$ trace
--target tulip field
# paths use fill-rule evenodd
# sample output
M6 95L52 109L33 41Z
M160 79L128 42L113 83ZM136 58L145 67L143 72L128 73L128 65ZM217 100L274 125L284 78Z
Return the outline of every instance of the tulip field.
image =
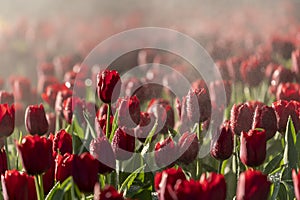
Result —
M154 27L144 28L147 18L140 13L124 15L118 22L111 17L102 16L88 22L72 20L66 18L29 20L25 18L11 22L0 19L0 171L1 178L0 200L136 200L286 200L300 199L300 24L296 12L292 16L293 6L281 2L290 13L287 17L278 19L275 25L266 23L269 19L262 9L251 12L245 7L245 12L236 12L234 28L225 33L221 26L212 20L205 26L184 26L183 22L177 26L158 28Z

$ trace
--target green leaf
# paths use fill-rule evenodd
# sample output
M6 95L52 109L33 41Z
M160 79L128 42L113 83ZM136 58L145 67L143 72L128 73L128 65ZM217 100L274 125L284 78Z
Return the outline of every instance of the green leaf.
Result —
M52 200L53 199L53 195L56 193L60 186L60 182L57 182L54 186L50 191L46 197L45 200Z
M73 125L72 123L73 127L73 130L76 135L81 139L84 139L84 131L79 124L79 123L76 117L74 115L73 121Z
M268 163L264 168L263 172L264 174L268 174L272 172L273 170L277 168L277 167L280 163L283 157L283 153L281 153L283 152L279 153L270 161Z
M286 129L285 136L285 141L284 156L283 161L284 159L284 164L288 166L290 168L296 168L297 164L297 157L298 159L297 151L295 146L296 142L296 134L295 130L291 117L289 117Z
M114 135L114 134L118 127L117 121L118 117L118 112L119 114L118 108L115 113L112 125L111 133L110 134L109 141L112 142Z
M272 194L271 199L272 200L276 200L277 197L280 189L280 184L281 183L277 182L273 184L273 190L271 194Z
M287 183L286 181L282 181L284 182L281 182L284 186L286 190L287 194L287 195L288 198L286 199L293 200L295 196L294 197L294 192L293 183Z
M144 143L145 147L147 144L150 144L152 140L152 138L155 133L157 129L158 123L156 118L156 121L153 127L149 133Z
M119 190L119 192L124 191L126 189L128 190L131 186L133 182L138 175L139 173L143 171L146 165L146 164L137 169L128 176L122 184Z
M96 138L96 134L95 131L90 122L89 117L87 113L88 112L84 112L83 114L86 122L90 131L91 131L91 134L93 138Z

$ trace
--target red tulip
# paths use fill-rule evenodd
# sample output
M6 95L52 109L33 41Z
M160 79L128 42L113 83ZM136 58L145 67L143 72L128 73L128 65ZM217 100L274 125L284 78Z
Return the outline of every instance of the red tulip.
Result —
M297 200L300 199L300 173L297 174L295 170L296 169L293 169L292 174L293 183L294 187L295 196Z
M13 80L12 81L12 86L13 92L15 99L17 102L21 102L30 103L32 99L31 93L32 93L30 80L24 77L17 77Z
M295 77L292 71L282 66L278 66L274 71L272 74L271 81L270 80L271 85L270 86L270 92L275 95L278 88L278 86L282 83L292 82L295 78Z
M154 183L155 189L158 193L158 198L160 199L171 200L173 199L170 193L171 192L175 190L176 185L179 181L183 181L187 179L186 178L181 168L178 169L170 168L156 174L155 176Z
M69 153L71 154L73 150L72 143L72 139L71 135L64 130L63 129L59 131L55 134L55 136L53 142L53 151L58 153L59 151L63 156L65 153Z
M252 170L248 170L240 174L237 187L236 198L238 200L251 200L264 199L268 199L268 195L270 190L270 186L271 184L268 180L266 175L263 174L259 171Z
M5 173L5 172L8 168L7 167L7 159L6 152L4 148L1 148L0 151L0 173L1 175Z
M62 182L68 178L68 177L72 175L72 167L74 155L67 153L62 156L61 154L58 154L55 160L56 165L55 170L55 180L58 181Z
M252 129L258 128L262 128L265 130L266 134L266 139L268 140L272 138L276 133L277 129L277 121L275 112L273 108L265 105L261 107L257 107L255 110L253 122L252 127Z
M210 116L211 114L211 103L208 91L203 88L199 90L191 90L189 91L187 96L186 97L186 110L188 119L193 123L197 123L206 121Z
M42 99L47 103L48 103L50 107L54 109L55 107L55 103L58 92L62 90L67 90L66 86L63 84L53 84L48 86L47 86L44 92L44 93L41 94Z
M43 186L45 194L49 193L50 191L54 185L55 175L55 161L56 153L53 153L52 156L51 166L43 175Z
M104 70L97 75L97 86L98 96L104 103L108 103L115 102L120 93L121 82L120 77L117 71L115 70Z
M297 133L300 129L300 103L296 101L290 101L280 100L275 102L274 103L273 101L272 106L275 111L277 119L277 127L279 132L283 134L285 133L285 131L287 124L288 118L290 115Z
M86 152L80 155L74 155L72 166L72 174L74 181L78 187L82 192L93 192L95 184L98 182L98 170L99 168L97 160L90 154Z
M6 137L10 136L13 132L14 131L15 119L15 110L13 104L10 108L8 105L9 104L0 104L0 137Z
M258 57L259 56L253 56L245 60L241 63L240 71L243 81L247 84L252 87L258 86L261 82L263 79L264 75L263 71L263 67L261 61Z
M226 120L215 133L214 137L211 144L211 148L210 152L213 157L219 160L225 160L229 158L232 155L234 146L233 141L233 133L230 127L230 121L228 120Z
M199 148L199 141L196 134L187 132L185 132L180 138L178 143L179 153L181 155L178 160L183 163L187 165L193 162L196 158L198 154Z
M240 151L240 158L241 160L245 165L253 167L261 165L264 161L266 156L266 134L264 130L260 130L252 129L247 132L242 131L240 142L241 140Z
M66 118L67 123L71 124L73 119L73 114L76 114L77 119L80 124L84 123L84 119L83 112L84 106L83 102L80 98L74 97L68 97L63 103L63 112L62 110L65 120Z
M27 178L28 194L28 200L35 200L39 199L37 198L36 187L35 183L34 178L33 176L29 176L28 174ZM54 186L52 185L50 189ZM47 185L47 181L45 184ZM54 179L53 182L54 184ZM45 189L45 186L44 187Z
M46 113L46 118L49 126L47 134L48 132L48 134L50 133L54 133L56 129L56 117L55 113L51 112L52 113ZM61 124L60 121L62 120L59 120L59 124Z
M14 98L13 94L5 91L0 91L0 104L5 104L5 103L10 105L14 103Z
M172 190L171 195L172 197L176 197L176 199L185 200L189 200L193 199L194 200L198 200L205 199L203 191L202 186L199 181L196 181L192 179L188 180L190 181L186 180L179 181L178 180L179 184L177 183L175 184L174 193Z
M17 147L22 160L23 166L28 174L30 175L34 175L41 174L47 171L51 166L53 160L52 153L52 144L51 140L41 137L37 135L33 136L28 135L23 138L20 144L17 144Z
M137 97L135 96L131 97L128 97L119 99L118 105L119 103L118 110L118 123L119 127L123 127L132 128L136 127L139 124L140 120L140 103Z
M116 161L114 153L111 145L105 136L104 135L101 137L96 138L98 139L93 139L90 144L90 152L92 156L99 161L99 173L104 174L109 173L113 171L116 165Z
M25 112L25 122L26 130L32 135L37 134L41 136L47 132L49 127L44 108L42 104L38 105L34 105L28 106Z
M140 116L141 114L140 121L139 125L135 128L134 133L135 131L135 135L141 142L145 142L146 139L153 127L155 122L155 117L153 113L142 112L141 111ZM152 142L156 137L157 136L155 133L152 138Z
M72 90L71 90L66 87L65 88L58 91L56 97L55 104L54 109L55 107L55 110L58 114L63 116L63 103L67 98L72 96L73 94Z
M132 156L132 152L134 152L135 146L135 138L132 136L133 134L134 133L130 134L126 133L129 131L131 130L126 130L127 132L124 131L123 129L119 128L116 131L112 141L112 147L116 157L116 159L121 160L127 160Z
M155 161L158 167L162 168L163 167L169 167L173 166L178 157L178 149L171 137L168 137L168 138L161 142L158 142L155 146L155 154L154 152Z
M217 174L213 172L210 172L207 177L205 173L203 174L202 175L200 179L200 184L202 185L203 195L203 196L207 198L203 198L201 199L220 200L225 200L226 198L226 184L224 176L221 174Z
M252 107L251 107L247 104L237 104L239 105L234 104L231 110L231 114L230 123L232 131L237 135L240 135L242 131L246 131L250 130L252 123L253 115L254 111Z
M120 193L112 186L107 185L101 190L100 191L100 186L98 184L95 186L94 195L94 200L125 200L122 193Z
M5 175L1 175L2 186L3 192L4 200L8 200L12 199L19 200L29 200L28 197L28 186L27 175L24 173L20 173L19 171L15 170L9 170L5 172Z
M291 100L300 101L300 84L296 83L282 83L277 87L276 98L278 100L285 100L289 101Z

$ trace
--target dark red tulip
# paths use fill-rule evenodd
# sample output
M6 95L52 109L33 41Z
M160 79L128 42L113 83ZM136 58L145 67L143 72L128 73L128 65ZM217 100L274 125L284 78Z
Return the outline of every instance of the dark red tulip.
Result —
M217 174L213 172L209 173L207 177L205 173L203 173L200 179L200 183L202 186L203 193L203 197L207 197L205 198L201 198L201 199L220 200L225 200L226 198L226 184L224 176L221 174Z
M51 166L53 160L52 153L52 143L49 139L35 135L34 136L28 135L23 138L20 144L17 144L17 147L22 160L23 166L28 174L30 175L34 175L41 174L47 171Z
M294 189L296 199L300 199L300 173L297 174L294 168L292 172L292 177L293 181Z
M253 111L253 114L255 110L258 106L260 108L264 106L265 104L259 101L255 100L251 100L244 103Z
M32 105L28 106L25 112L25 122L26 130L32 135L38 134L39 136L43 135L47 132L49 127L44 108L42 104L38 105Z
M28 188L28 200L37 200L36 186L35 183L34 178L33 176L29 176L28 174L27 178L28 186L27 184ZM47 181L46 183L42 183L45 184L47 185ZM51 186L50 190L52 188ZM46 192L45 190L43 191ZM43 187L45 188L45 186ZM54 180L53 181L54 183Z
M94 195L94 200L125 200L122 193L120 193L112 186L107 185L101 190L100 191L100 186L98 184L95 186Z
M188 180L182 180L178 181L179 183L180 184L176 183L175 185L174 192L172 190L171 195L171 196L181 200L192 200L190 199L198 200L205 199L203 191L202 186L199 181L196 181L192 179Z
M299 75L300 75L300 49L298 49L292 52L292 71Z
M72 173L73 179L76 184L81 191L84 192L88 193L93 192L95 184L98 182L98 168L99 170L98 162L92 155L86 152L80 155L74 155L72 167Z
M47 103L48 103L50 107L54 109L55 107L55 103L58 92L62 90L67 90L66 86L63 84L53 84L48 86L47 86L44 92L44 93L41 94L42 99Z
M141 142L145 142L146 139L153 127L155 123L155 117L153 113L141 112L140 115L140 122L138 126L134 129L135 135ZM155 133L152 138L152 142L156 137L157 136Z
M173 166L175 162L178 158L178 149L171 137L168 137L168 138L161 142L158 142L155 146L155 152L154 154L156 165L161 168L165 167L169 167Z
M46 118L49 126L47 134L48 132L48 134L50 133L54 133L56 129L56 117L55 113L51 112L52 113L46 113ZM60 120L59 121L60 123Z
M10 108L8 105L9 104L0 104L0 137L6 137L10 136L13 132L14 131L15 119L15 110L13 104Z
M1 148L0 151L0 174L3 175L7 169L7 159L6 152L4 148Z
M120 77L117 71L115 70L104 70L97 75L97 86L98 96L104 103L108 103L115 102L120 93L121 83Z
M63 129L59 131L55 134L55 136L53 142L53 151L58 153L59 151L63 156L65 153L69 153L71 154L73 150L72 147L72 136Z
M290 38L285 37L281 36L274 36L271 40L272 47L272 51L275 53L279 54L281 56L285 59L289 59L291 56L292 51L295 49L295 46L293 42L292 42Z
M67 123L71 124L73 119L73 115L74 113L77 119L80 124L84 123L84 119L85 120L83 115L84 105L83 101L79 98L75 97L68 97L63 103L63 112L62 110L65 119L67 122Z
M263 79L264 75L263 71L263 67L260 59L257 56L253 56L245 60L241 63L240 71L243 81L251 87L254 87L259 85Z
M5 104L5 103L10 105L14 103L14 98L13 93L10 93L2 90L1 92L0 90L0 104Z
M68 177L72 175L72 168L74 155L67 153L62 156L61 154L58 154L55 160L56 165L55 170L55 180L58 181L62 182L68 178Z
M267 176L263 174L259 171L252 170L250 169L240 174L237 187L236 198L238 200L251 200L264 199L268 199L271 184L268 180Z
M109 173L113 171L116 165L116 161L114 153L111 145L105 136L104 135L101 137L96 138L98 139L93 139L90 144L90 152L92 156L99 161L99 167L98 172L102 174L104 174Z
M56 112L61 115L63 116L63 103L67 98L72 96L73 94L72 90L71 90L66 87L67 88L62 89L58 91L56 96L55 105L54 107Z
M280 84L283 83L292 82L295 78L294 73L290 70L282 66L278 66L274 71L272 74L270 85L270 87L269 89L272 94L276 94L277 89Z
M155 190L158 192L158 198L160 199L171 200L173 199L170 193L170 192L175 190L176 184L177 183L180 181L182 181L186 180L185 174L183 172L181 168L176 169L172 168L170 168L158 173L156 173L154 181Z
M229 105L231 98L231 85L232 85L230 81L215 81L210 83L210 91L209 89L211 96L211 101L213 101L216 105L221 106L225 106ZM221 99L219 96L220 92L221 94L223 89L224 91L226 96L225 99Z
M130 134L126 133L131 130L126 130L127 132L125 132L124 128L118 128L116 131L112 141L112 147L116 157L116 159L121 160L127 160L132 156L132 152L134 152L135 146L135 138L133 137L133 133Z
M157 131L161 133L167 133L169 128L173 128L175 124L174 117L174 111L170 104L167 100L161 99L153 99L149 102L147 110L148 113L153 113L154 115L158 120L157 123L158 121Z
M186 98L186 110L188 119L194 124L195 123L203 122L207 120L211 115L211 103L209 95L207 91L203 88L199 90L190 90L187 95Z
M278 100L285 100L289 101L291 100L300 101L300 84L296 83L282 83L277 87L276 98Z
M296 131L297 133L300 129L300 103L296 101L290 101L280 100L275 102L274 103L273 101L272 106L275 111L277 119L277 125L278 131L283 134L284 134L286 129L288 118L290 115L293 122Z
M253 120L252 129L258 128L262 128L265 130L266 134L266 139L268 140L272 138L276 133L277 129L277 120L275 112L273 108L265 105L261 107L256 107Z
M12 199L19 200L29 200L28 197L28 186L27 175L24 173L20 173L19 171L15 170L7 170L5 173L5 175L1 175L1 177L3 193L4 200L8 200Z
M264 162L266 155L266 135L265 130L260 130L252 129L247 132L242 132L240 140L241 145L240 146L240 158L242 162L246 165L251 167L255 167L260 165Z
M213 139L211 143L211 147L210 154L215 158L219 160L225 160L229 158L232 155L233 151L234 144L233 143L233 133L230 126L230 122L231 121L227 120L219 127L221 128L217 129L213 137Z
M180 138L178 143L179 153L181 155L178 160L183 163L187 165L193 162L196 158L198 154L199 148L199 141L196 134L187 132L185 132Z
M140 103L137 97L135 96L131 96L133 97L120 98L118 104L119 104L118 109L118 123L119 127L123 127L132 128L136 127L139 124L140 120Z
M234 134L239 135L240 135L242 131L246 131L250 130L252 123L253 116L254 112L254 109L247 104L244 104L242 103L237 105L235 104L234 104L231 110L231 114L230 121L231 128Z

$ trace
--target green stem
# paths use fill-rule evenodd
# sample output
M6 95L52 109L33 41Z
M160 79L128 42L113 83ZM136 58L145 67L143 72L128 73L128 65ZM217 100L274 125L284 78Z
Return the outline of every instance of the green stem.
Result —
M5 149L7 161L7 166L9 171L11 169L10 164L9 154L8 147L7 137L6 136L4 140L5 144Z
M34 178L35 184L37 195L38 200L44 200L44 194L43 183L42 176L40 173L39 175L35 175Z
M219 161L218 174L221 174L222 172L222 170L223 160L221 160Z
M110 126L110 121L111 107L111 103L106 104L108 105L107 115L106 124L106 135L108 139L110 134L110 132L109 134Z

